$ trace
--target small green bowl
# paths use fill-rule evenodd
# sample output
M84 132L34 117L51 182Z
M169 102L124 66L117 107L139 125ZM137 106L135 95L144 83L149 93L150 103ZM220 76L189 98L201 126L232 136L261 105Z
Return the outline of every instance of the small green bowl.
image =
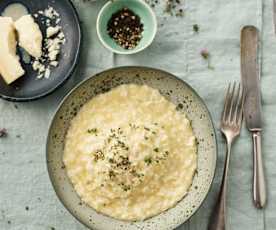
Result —
M157 30L157 20L155 14L148 4L141 0L114 0L106 3L99 13L97 20L97 33L100 40L105 47L115 53L120 54L133 54L139 52L143 50L151 44L156 34ZM144 30L142 36L143 36L141 40L137 46L133 49L129 50L123 48L114 41L109 35L107 31L107 26L108 22L112 15L124 7L127 7L140 17L142 22L144 26Z

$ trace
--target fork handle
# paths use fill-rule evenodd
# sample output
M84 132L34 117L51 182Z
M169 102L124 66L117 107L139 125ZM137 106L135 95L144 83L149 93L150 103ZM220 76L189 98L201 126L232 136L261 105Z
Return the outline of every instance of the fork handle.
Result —
M231 142L227 142L227 150L225 163L224 168L222 183L221 185L219 194L218 199L212 213L208 227L208 230L225 230L226 228L226 207L227 181L229 165L230 160L231 148Z
M252 133L253 137L253 152L254 150L253 157L253 200L256 207L260 209L265 207L266 202L267 198L266 191L266 187L264 171L263 164L261 146L261 131L257 131Z

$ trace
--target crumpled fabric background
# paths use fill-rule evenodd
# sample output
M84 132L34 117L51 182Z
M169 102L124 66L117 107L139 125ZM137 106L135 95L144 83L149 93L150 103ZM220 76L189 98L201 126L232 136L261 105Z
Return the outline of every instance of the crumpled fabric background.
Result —
M114 55L104 48L97 39L95 24L97 13L105 1L101 0L94 2L75 0L74 3L77 8L82 24L84 35L81 58L75 75L60 89L53 94L45 98L34 102L24 103L12 103L0 99L0 127L5 127L8 131L8 137L0 140L0 230L79 230L86 229L69 214L58 200L51 186L46 169L45 147L48 125L59 103L68 91L80 81L98 72L114 66L129 65L142 65L160 68L173 73L188 82L204 99L212 114L217 130L219 156L216 176L210 194L198 212L186 223L177 230L202 230L207 229L208 218L217 194L221 178L225 152L224 142L219 131L219 119L227 82L240 79L240 49L239 44L240 30L243 25L252 24L259 28L262 40L262 80L264 121L263 152L269 191L267 208L263 211L256 210L253 206L251 189L252 179L252 147L250 135L244 127L241 136L235 144L231 160L227 203L228 211L228 229L243 230L247 229L258 230L276 230L276 185L275 181L276 173L275 161L276 147L276 120L275 116L276 112L275 98L276 92L276 37L273 30L272 11L272 0L186 0L183 4L185 8L185 13L183 17L177 18L164 14L161 5L155 8L159 22L159 28L157 36L153 44L147 49L139 54L128 56ZM208 69L206 60L201 59L200 51L205 48L210 52L213 70ZM199 33L194 33L193 24L198 24L200 28Z

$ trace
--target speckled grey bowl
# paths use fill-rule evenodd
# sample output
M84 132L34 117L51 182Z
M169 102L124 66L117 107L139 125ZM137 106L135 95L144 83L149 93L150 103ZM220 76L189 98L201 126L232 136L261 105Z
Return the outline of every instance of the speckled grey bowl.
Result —
M138 229L151 230L162 230L173 229L183 223L193 215L200 206L207 195L214 177L217 155L217 149L215 133L210 115L203 101L191 87L183 81L168 73L160 70L141 67L120 67L105 71L90 78L82 82L68 94L59 107L52 121L49 131L47 143L47 163L49 175L56 193L61 201L74 217L91 229L100 230L134 230ZM189 192L176 206L159 215L142 222L125 222L116 220L98 213L81 201L74 189L67 176L62 160L65 136L71 121L81 107L90 99L96 95L106 92L112 88L122 84L129 84L127 83L146 84L157 89L169 100L176 104L178 109L184 111L192 122L194 131L199 143L198 154L198 169Z

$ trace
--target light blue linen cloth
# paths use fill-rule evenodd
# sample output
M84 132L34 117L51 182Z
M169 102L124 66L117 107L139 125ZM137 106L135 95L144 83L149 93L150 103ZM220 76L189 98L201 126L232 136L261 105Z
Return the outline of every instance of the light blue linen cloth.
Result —
M153 44L147 49L139 54L128 56L113 55L101 45L97 37L95 25L97 13L105 1L101 0L94 2L75 0L75 4L79 13L84 33L81 59L75 75L60 89L53 94L43 99L33 102L19 104L0 100L0 127L6 127L9 133L8 138L0 139L0 230L82 230L86 229L69 214L58 200L52 188L47 174L45 158L45 147L48 125L60 101L73 86L82 80L98 72L114 66L131 65L142 65L160 68L173 73L187 82L202 96L210 110L214 120L217 131L219 152L218 168L212 189L207 199L197 213L186 223L177 230L203 230L207 228L208 219L217 194L221 178L225 152L224 142L219 132L219 119L223 101L223 97L227 82L240 79L240 49L239 44L240 30L243 25L251 24L257 26L261 32L263 61L262 76L264 123L264 130L263 151L268 181L268 207L263 211L256 210L253 206L251 190L252 178L252 146L250 136L246 129L242 130L241 136L235 145L231 160L227 203L228 211L228 229L239 230L276 230L276 185L275 181L276 173L275 161L276 151L276 107L275 103L276 89L276 38L273 30L272 17L272 0L186 0L183 4L185 11L184 17L171 17L164 14L161 6L154 8L158 16L159 26L157 36ZM214 69L208 69L206 60L202 59L200 53L201 49L207 49L211 55L211 65ZM195 33L192 28L194 24L199 24L199 32Z

